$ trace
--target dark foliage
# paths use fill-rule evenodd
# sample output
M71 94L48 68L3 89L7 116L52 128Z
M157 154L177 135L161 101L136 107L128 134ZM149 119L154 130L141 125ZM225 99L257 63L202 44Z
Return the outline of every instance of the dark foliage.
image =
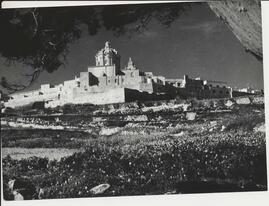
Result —
M30 84L38 77L41 71L45 70L49 72L53 72L61 66L65 64L65 58L68 51L68 45L81 37L81 25L86 23L89 35L95 35L101 27L113 31L118 35L135 32L143 32L149 22L153 19L157 19L163 26L168 26L177 18L190 8L190 4L182 3L178 4L174 4L126 5L102 6L76 7L46 8L9 9L0 11L0 25L3 28L0 33L0 54L10 62L14 61L23 63L33 68L33 72L29 75L31 79ZM14 85L7 82L6 79L1 79L1 85L10 92L23 89L29 85Z

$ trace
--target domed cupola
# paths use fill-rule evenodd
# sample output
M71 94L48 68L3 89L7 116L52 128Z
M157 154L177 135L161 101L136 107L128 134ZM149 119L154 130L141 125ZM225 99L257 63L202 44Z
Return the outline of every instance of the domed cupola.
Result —
M114 65L116 66L116 70L119 70L120 68L120 56L116 50L112 48L110 42L106 41L108 42L105 42L105 47L98 51L95 57L96 61L96 66L110 66Z

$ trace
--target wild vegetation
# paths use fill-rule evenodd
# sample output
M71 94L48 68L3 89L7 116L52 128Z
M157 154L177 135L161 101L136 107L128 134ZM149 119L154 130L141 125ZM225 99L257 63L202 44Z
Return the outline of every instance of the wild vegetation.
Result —
M54 130L14 128L7 126L1 131L3 135L3 165L4 195L5 199L12 199L11 191L8 187L8 182L13 179L29 182L35 189L30 192L24 188L22 192L31 193L30 198L61 198L105 196L190 193L203 192L252 191L267 190L265 133L264 132L264 109L262 104L249 104L243 105L235 104L227 106L219 104L208 104L208 107L194 101L191 107L185 111L174 104L167 107L161 104L162 110L156 105L141 106L141 108L131 110L120 108L101 110L88 118L78 115L67 121L66 116L58 117L57 124L76 126L83 118L83 124L76 130L71 131L63 130ZM13 159L11 154L5 156L5 147L13 148L78 148L83 150L57 160L53 160L39 156L29 158ZM37 122L48 121L56 125L55 116L39 117L33 116L26 121L32 120ZM110 184L109 188L100 194L91 193L91 188L101 184ZM193 119L187 119L188 113L195 114ZM13 121L15 117L10 117Z

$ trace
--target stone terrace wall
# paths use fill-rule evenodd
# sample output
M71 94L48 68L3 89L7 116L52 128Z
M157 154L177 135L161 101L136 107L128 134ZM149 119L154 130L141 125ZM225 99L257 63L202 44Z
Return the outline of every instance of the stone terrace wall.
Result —
M153 94L155 93L150 94L146 92L142 92L135 90L129 89L125 89L125 100L126 102L139 101L152 101L165 100L170 99L172 98L168 95L162 94Z
M103 104L120 103L125 101L125 93L124 88L119 88L115 89L112 89L105 92L99 92L95 93L89 92L89 94L85 93L82 95L77 96L74 98L69 100L67 99L53 101L46 103L45 107L54 107L61 106L65 104L94 104L98 105Z
M59 115L64 114L87 115L91 115L96 113L94 112L100 113L100 112L105 114L115 110L120 110L124 111L128 113L136 113L140 110L144 108L151 108L159 110L168 109L181 108L182 111L191 111L209 109L217 110L220 109L231 108L237 105L257 105L264 106L264 97L260 95L239 97L234 98L214 99L206 99L202 100L192 99L177 99L150 101L138 101L124 102L123 98L125 97L123 89L117 92L122 99L118 99L118 103L109 103L104 105L100 104L95 105L90 103L84 103L81 101L76 104L69 103L63 104L59 107L56 105L52 106L52 108L42 109L35 110L34 113L39 114L57 114ZM30 105L27 107L23 107L15 109L8 110L4 113L17 115L20 114L28 114L32 107ZM109 98L104 94L95 94L98 95L94 97L95 101L102 98ZM133 93L129 93L130 96Z

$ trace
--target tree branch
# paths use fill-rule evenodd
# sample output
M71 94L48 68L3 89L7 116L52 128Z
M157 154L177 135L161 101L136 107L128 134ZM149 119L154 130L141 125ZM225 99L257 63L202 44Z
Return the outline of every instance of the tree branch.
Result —
M36 8L32 11L31 12L34 19L34 21L36 26L34 30L34 36L35 36L38 30L39 25L37 19L36 15L35 14Z

